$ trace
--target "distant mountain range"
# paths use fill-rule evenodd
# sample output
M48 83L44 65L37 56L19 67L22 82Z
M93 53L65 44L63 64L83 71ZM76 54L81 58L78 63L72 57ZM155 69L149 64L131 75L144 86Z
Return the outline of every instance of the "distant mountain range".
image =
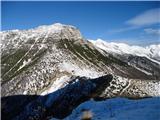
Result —
M95 41L84 39L80 32L76 27L69 25L65 25L58 23L46 26L41 26L33 29L25 30L17 30L3 31L0 33L1 39L1 79L2 111L2 119L16 119L20 120L31 119L37 120L42 119L49 119L53 117L60 118L65 118L80 104L92 98L96 100L102 100L115 97L124 97L137 99L147 97L153 97L160 96L160 45L151 45L146 47L132 46L122 43L109 43L99 39Z
M146 46L147 47L135 46L134 45L132 46L128 45L124 43L117 43L111 42L109 43L100 39L96 39L98 40L90 40L90 42L91 42L96 46L104 50L113 54L113 53L122 54L122 55L125 54L129 54L137 56L145 57L153 61L154 62L156 62L160 64L160 43L158 44Z

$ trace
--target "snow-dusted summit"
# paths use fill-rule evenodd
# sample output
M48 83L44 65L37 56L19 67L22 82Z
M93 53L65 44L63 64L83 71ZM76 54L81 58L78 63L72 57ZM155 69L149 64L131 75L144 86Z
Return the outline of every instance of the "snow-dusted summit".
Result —
M91 42L97 47L102 49L108 52L120 54L129 54L137 56L143 56L148 58L160 64L160 43L156 45L150 45L145 47L137 46L131 45L133 46L123 43L107 42L103 40L99 39L95 40L88 40Z
M5 47L11 46L9 47L13 49L14 49L19 47L26 42L28 42L27 43L33 39L36 40L32 42L38 42L38 41L39 38L43 38L39 40L41 43L50 42L45 40L47 39L45 38L54 38L54 42L55 41L63 39L72 39L77 40L82 39L82 36L79 30L75 27L70 25L66 25L58 23L54 23L56 24L49 25L45 25L37 27L32 29L24 30L14 30L4 31L0 32L0 37L2 38L1 40L1 44L2 52L6 49L10 49Z

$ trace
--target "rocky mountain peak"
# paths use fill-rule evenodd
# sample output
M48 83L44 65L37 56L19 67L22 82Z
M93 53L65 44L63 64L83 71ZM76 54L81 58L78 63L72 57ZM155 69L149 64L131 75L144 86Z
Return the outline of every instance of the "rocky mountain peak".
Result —
M44 25L34 28L26 30L14 30L4 31L0 32L0 35L2 39L1 41L2 43L1 45L2 51L11 49L15 49L24 44L28 44L40 43L38 42L48 44L57 42L58 41L67 39L68 40L72 40L76 41L78 40L82 40L83 38L79 30L75 27L70 25L66 25L59 23L54 23L56 24L48 25Z
M46 25L40 26L32 30L37 32L41 34L42 34L46 33L44 34L60 34L62 38L68 38L73 39L71 38L81 39L82 37L82 36L79 30L75 27L70 25L65 25L60 23L56 23L51 25Z

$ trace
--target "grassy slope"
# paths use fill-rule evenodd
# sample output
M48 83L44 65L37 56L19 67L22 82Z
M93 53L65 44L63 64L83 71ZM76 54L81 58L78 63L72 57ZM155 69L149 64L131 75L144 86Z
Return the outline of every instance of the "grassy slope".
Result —
M84 58L88 61L92 63L98 67L104 67L99 65L100 63L104 63L106 65L117 64L121 66L125 67L129 66L124 62L123 62L118 59L114 57L110 54L107 55L109 56L106 56L101 53L96 49L92 48L87 44L83 43L83 41L79 42L80 41L76 42L72 40L70 40L64 39L66 40L61 40L59 44L59 47L65 49L68 49L73 53L79 58L83 60ZM67 48L66 47L67 45Z
M34 56L32 55L38 51L36 50L32 50L27 54L25 53L27 53L28 50L24 49L17 49L19 50L15 50L14 53L3 55L1 58L1 63L2 69L1 67L2 71L1 69L2 73L1 71L2 79L2 84L7 81L12 79L12 78L16 76L22 72L26 70L27 70L27 68L35 64L38 59L45 53L45 50L41 50ZM23 65L23 61L25 60L28 61L26 60L31 59L31 62L22 68L23 69L18 70L20 67L21 66ZM24 56L25 54L27 55L25 56Z

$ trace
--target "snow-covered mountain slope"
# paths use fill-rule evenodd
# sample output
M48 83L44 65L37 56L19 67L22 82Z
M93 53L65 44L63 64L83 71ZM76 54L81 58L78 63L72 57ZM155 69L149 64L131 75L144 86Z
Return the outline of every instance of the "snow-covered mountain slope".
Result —
M17 30L5 32L1 32L2 40L2 51L1 49L2 57L2 65L1 63L2 69L2 95L23 94L21 93L28 94L35 94L35 93L39 94L49 87L54 81L61 77L66 76L71 77L72 75L76 75L92 77L97 77L100 75L102 75L101 72L97 72L96 66L91 68L89 63L84 61L79 58L71 51L67 50L67 45L63 44L62 41L70 43L71 42L80 42L82 38L79 31L75 27L59 24L55 24L50 26L43 26L33 29L21 31Z
M156 45L152 45L144 47L138 46L131 46L127 44L123 43L118 43L110 42L110 43L100 39L96 39L98 40L88 40L91 42L97 47L98 47L104 50L112 53L123 54L129 54L137 56L141 56L149 58L151 60L160 64L160 43Z
M56 24L45 26L41 26L33 29L25 30L20 30L4 31L0 33L2 39L1 43L1 64L2 86L2 96L5 96L19 94L44 94L50 88L54 88L54 84L58 83L60 87L65 86L65 81L67 80L62 80L63 77L69 78L73 76L84 76L94 78L110 73L120 76L135 79L160 79L160 66L146 58L140 63L141 59L137 58L137 56L127 57L127 61L124 56L115 56L112 54L96 47L90 42L84 39L80 32L77 28L73 26L56 23ZM128 57L131 61L128 63ZM63 81L60 83L58 82Z
M160 98L150 98L139 100L130 100L122 98L115 98L113 99L102 101L97 102L92 100L85 102L77 107L73 112L71 115L64 119L65 120L80 120L83 118L90 118L94 120L159 120L160 116ZM58 120L54 118L50 120Z
M136 69L143 72L144 73L149 75L150 74L157 76L154 78L157 79L158 79L159 74L160 62L160 44L156 45L151 45L146 47L134 46L130 46L126 44L122 43L112 43L114 42L109 43L100 39L99 39L95 41L94 40L90 40L90 42L94 44L95 48L96 46L100 51L103 50L111 54L115 57L127 63L132 66Z
M114 54L114 53L98 47L94 44L84 39L79 30L73 26L58 23L51 25L38 27L33 29L25 30L18 30L4 31L0 33L2 39L1 42L1 81L2 85L1 94L4 99L3 108L9 108L4 110L3 116L5 112L9 118L19 114L14 111L17 107L18 112L23 112L20 117L21 118L29 113L30 116L37 114L41 117L42 113L47 113L43 111L45 108L44 102L49 100L54 101L56 97L57 102L64 100L64 104L69 107L71 103L75 106L72 108L68 107L64 114L68 111L72 111L76 105L80 104L82 102L78 93L73 101L72 100L72 91L75 95L76 90L82 92L82 97L88 98L103 99L121 96L119 97L138 98L156 96L160 95L159 87L160 71L160 64L157 63L157 59L149 57L149 58L142 56L129 54ZM96 87L97 91L92 94L89 88L83 83L91 81L93 78L100 80L99 77L108 74L112 74L113 80L106 82L110 85L105 87L105 82L99 82L97 87L95 83L90 85ZM49 115L54 116L52 112L58 107L61 112L61 108L60 108L51 102L52 105L47 111ZM69 98L64 94L59 94L59 91L65 93L69 90ZM17 104L17 96L20 96L21 102ZM66 98L69 103L65 101L62 97ZM50 97L50 93L55 95L55 96ZM59 107L64 105L59 103ZM77 86L85 85L79 88ZM41 96L44 101L40 100ZM56 96L62 95L60 98ZM60 114L61 118L64 115ZM8 115L10 112L12 116ZM48 95L49 97L43 97ZM9 100L9 102L4 102Z
M33 29L25 30L20 30L4 31L0 33L2 39L1 43L1 57L2 55L1 63L2 85L2 96L12 95L17 94L44 94L50 87L53 88L54 84L58 83L60 87L65 86L65 80L61 80L65 77L69 78L73 76L84 76L94 78L105 74L110 73L124 77L136 79L160 79L160 66L146 58L144 60L138 58L135 56L127 57L127 61L124 56L115 56L103 50L96 47L91 43L84 39L79 30L73 26L57 23L52 25L46 26L41 26ZM131 61L128 63L128 57ZM62 81L62 83L58 82ZM141 60L143 61L140 63Z

